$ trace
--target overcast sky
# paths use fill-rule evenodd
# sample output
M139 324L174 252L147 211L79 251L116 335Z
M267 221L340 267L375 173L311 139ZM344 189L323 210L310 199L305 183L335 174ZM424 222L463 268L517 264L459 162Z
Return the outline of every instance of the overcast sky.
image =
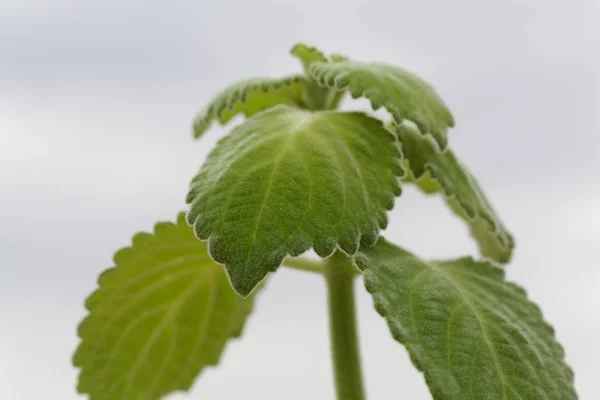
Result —
M598 108L600 57L600 3L596 0L474 1L278 0L84 1L2 0L0 4L0 365L0 398L15 400L72 400L80 398L75 394L76 370L69 365L77 342L75 327L84 314L83 300L94 287L98 273L110 265L113 251L128 244L134 232L150 229L156 220L172 220L184 204L187 185L213 144L227 130L215 129L200 142L191 141L191 118L218 89L239 78L301 71L287 51L298 40L359 59L391 62L417 72L436 87L453 112L458 125L450 133L450 143L479 179L518 242L514 259L507 272L509 278L525 286L553 325L576 372L576 386L582 399L597 399L600 370L600 241L600 128ZM174 395L169 399L232 399L243 394L255 399L333 399L324 286L318 277L281 270L270 279L241 340L228 347L219 368L204 372L190 396ZM404 349L390 338L385 323L372 308L371 300L359 285L360 332L368 393L371 399L430 399L423 377L414 370ZM437 200L407 189L392 211L386 236L424 257L448 257L477 252L463 225ZM364 103L345 102L345 107L364 107Z

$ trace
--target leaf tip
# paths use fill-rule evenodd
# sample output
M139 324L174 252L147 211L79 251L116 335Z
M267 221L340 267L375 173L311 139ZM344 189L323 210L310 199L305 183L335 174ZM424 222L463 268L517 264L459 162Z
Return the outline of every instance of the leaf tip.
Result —
M367 268L369 264L369 260L367 256L362 253L358 253L353 256L353 260L354 264L359 270L363 271Z
M289 54L295 55L299 52L302 51L307 48L306 44L305 44L302 42L298 42L293 45L289 52L291 53Z
M365 232L361 237L361 242L367 246L368 247L374 246L377 241L379 236L377 230L374 230L370 232Z
M237 294L244 298L247 298L264 278L267 273L262 273L255 270L251 271L245 269L238 266L233 266L230 264L226 264L225 267L231 286Z
M194 139L198 139L205 133L207 129L209 124L206 118L199 118L194 121L192 125L192 131L193 137Z

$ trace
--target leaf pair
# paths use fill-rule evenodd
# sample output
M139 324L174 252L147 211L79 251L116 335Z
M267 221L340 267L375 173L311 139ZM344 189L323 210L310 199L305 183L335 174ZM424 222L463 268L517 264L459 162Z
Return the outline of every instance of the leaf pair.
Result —
M378 231L387 225L386 211L392 208L400 189L394 177L401 177L400 156L394 148L396 136L405 155L409 178L417 179L419 186L424 187L426 179L435 178L433 190L444 193L450 206L467 221L484 255L501 262L509 260L513 245L512 238L497 217L474 179L449 150L443 152L439 146L446 144L446 128L453 125L452 116L432 88L419 78L403 70L390 66L352 62L338 56L327 58L321 51L299 44L291 52L301 60L309 76L303 81L305 94L293 90L288 81L279 82L279 89L267 92L272 108L255 115L259 106L250 98L254 92L245 84L237 84L226 90L208 108L225 120L238 111L253 116L220 141L191 185L187 200L192 206L187 220L194 225L198 237L209 242L210 251L215 260L225 264L235 289L245 296L269 272L275 270L287 254L297 255L312 247L323 257L339 248L353 255L361 239L374 244ZM397 125L391 128L393 136L386 133L380 122L362 113L336 113L328 111L307 111L290 106L292 97L297 105L315 83L321 86L323 98L330 98L329 89L339 94L348 89L354 97L363 95L370 99L375 109L383 105L393 114ZM437 144L417 130L410 130L404 118L414 119L423 132L429 132L438 140ZM269 81L262 88L273 88L273 81Z
M346 89L355 97L362 95L370 99L374 109L384 105L399 123L408 118L417 122L424 132L429 132L445 147L447 127L453 125L452 116L430 85L408 72L391 66L353 62L341 56L328 57L316 48L298 44L290 52L302 62L307 78L243 81L224 90L198 117L195 124L195 133L198 137L215 117L223 124L238 112L253 117L236 128L219 143L193 182L187 200L192 206L187 220L194 225L199 238L209 240L210 251L214 259L225 264L235 289L245 296L270 271L274 271L287 254L297 255L313 247L319 255L326 256L339 247L350 255L356 251L361 240L374 244L379 230L387 225L386 211L391 209L400 190L395 178L401 176L400 157L394 147L394 137L386 133L379 121L359 113L335 113L317 110L336 107ZM274 108L257 115L264 108ZM301 110L312 108L312 114Z
M564 351L555 341L552 329L543 319L538 307L529 301L521 288L505 281L503 271L490 263L464 258L448 261L426 262L380 238L375 246L361 249L355 258L357 266L363 271L366 288L372 294L377 311L386 319L393 337L406 346L415 365L423 372L435 399L533 399L564 400L575 399L572 370L564 363ZM82 368L78 390L91 395L91 400L154 400L174 391L188 389L205 366L217 364L228 339L239 336L253 303L253 296L242 300L231 288L222 267L209 259L205 243L197 240L181 213L176 224L157 223L154 234L139 234L134 237L133 246L119 251L115 257L115 267L101 275L99 288L85 303L90 313L78 329L82 342L74 357L74 364Z
M199 138L216 118L223 125L240 112L249 117L263 110L279 104L315 109L335 109L346 91L350 92L353 98L362 97L369 99L374 110L385 107L399 125L406 119L415 122L423 134L430 133L444 150L447 146L447 129L454 126L454 119L442 100L430 85L414 74L401 68L380 63L367 63L352 61L343 56L335 55L328 57L318 49L297 43L290 52L300 60L307 76L297 75L278 79L264 78L254 78L241 81L227 88L217 95L196 118L194 124L194 135Z
M216 95L209 103L194 119L193 128L195 138L201 137L215 120L222 124L226 124L234 117L239 114L250 117L262 111L277 105L285 105L292 106L302 109L336 109L344 93L345 92L318 86L314 78L309 75L292 75L281 78L253 78L242 80L226 88ZM298 44L291 50L291 54L300 60L306 73L312 62L338 62L346 59L340 56L333 56L328 58L316 48Z

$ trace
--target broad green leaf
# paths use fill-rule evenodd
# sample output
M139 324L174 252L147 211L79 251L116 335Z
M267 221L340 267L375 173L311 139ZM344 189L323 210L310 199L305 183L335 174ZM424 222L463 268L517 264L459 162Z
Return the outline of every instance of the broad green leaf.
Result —
M406 347L415 366L423 371L434 400L464 399L481 400L485 399L522 400L528 399L568 400L577 398L573 385L573 372L565 362L563 349L556 341L553 328L545 322L539 308L527 298L525 291L515 284L506 281L503 270L486 261L476 261L469 257L446 261L426 262L380 238L376 246L364 250L356 256L356 263L364 272L365 287L372 294L376 310L386 319L393 337Z
M364 97L370 100L373 109L377 111L382 105L393 117L395 122L399 124L405 119L415 122L423 134L430 133L444 150L447 145L447 129L454 126L454 121L450 112L436 92L430 85L417 76L401 68L380 63L365 63L353 61L343 61L335 63L328 63L316 60L310 60L309 73L319 84L325 87L340 90L349 90L353 98Z
M253 298L244 299L234 293L223 267L210 260L206 244L196 239L191 228L186 224L183 212L175 223L157 223L154 234L140 233L134 236L132 246L118 251L114 256L115 267L104 272L99 279L99 288L85 301L89 314L80 325L78 333L82 340L73 358L74 365L81 368L78 386L78 392L90 394L90 400L154 400L174 391L187 390L205 366L217 364L228 340L241 334L244 323L252 308Z
M504 264L510 260L514 246L514 239L495 212L475 178L450 149L441 152L435 142L423 136L409 123L404 123L396 129L404 158L405 168L410 172L405 179L414 181L426 193L444 193L446 201L454 212L468 223L471 233L478 243L482 255Z
M277 106L254 116L235 128L217 144L199 173L192 181L187 200L192 206L187 218L200 239L209 240L209 250L214 260L225 264L234 288L242 295L247 295L267 273L276 269L287 254L297 256L312 247L322 258L330 254L339 246L345 253L352 254L357 251L360 239L371 244L376 241L378 230L387 224L386 211L393 207L395 197L400 194L399 177L402 173L400 157L393 135L383 128L381 122L362 113L309 112L285 106Z
M347 90L339 90L336 88L327 88L319 85L309 72L310 65L314 62L322 62L326 63L331 62L335 63L339 62L346 61L347 57L337 54L333 54L328 57L321 51L315 47L310 47L302 43L297 43L289 52L300 61L308 78L307 93L307 97L311 105L312 109L319 110L325 109L330 110L336 110Z
M224 124L240 113L248 117L279 104L284 104L306 108L305 99L306 81L303 75L296 75L278 79L260 78L247 79L234 84L220 92L198 115L194 121L194 135L197 139L207 130L215 119Z

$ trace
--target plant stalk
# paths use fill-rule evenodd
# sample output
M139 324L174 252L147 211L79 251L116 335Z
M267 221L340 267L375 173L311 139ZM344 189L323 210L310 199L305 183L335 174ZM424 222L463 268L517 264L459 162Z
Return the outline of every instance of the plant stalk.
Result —
M339 251L325 260L324 269L328 292L329 321L330 325L330 339L337 400L365 400L357 329L355 305L354 284L355 271L351 261L346 255Z
M291 269L294 269L309 272L321 274L323 273L323 267L321 262L308 259L301 257L289 257L283 260L282 266L283 265Z

